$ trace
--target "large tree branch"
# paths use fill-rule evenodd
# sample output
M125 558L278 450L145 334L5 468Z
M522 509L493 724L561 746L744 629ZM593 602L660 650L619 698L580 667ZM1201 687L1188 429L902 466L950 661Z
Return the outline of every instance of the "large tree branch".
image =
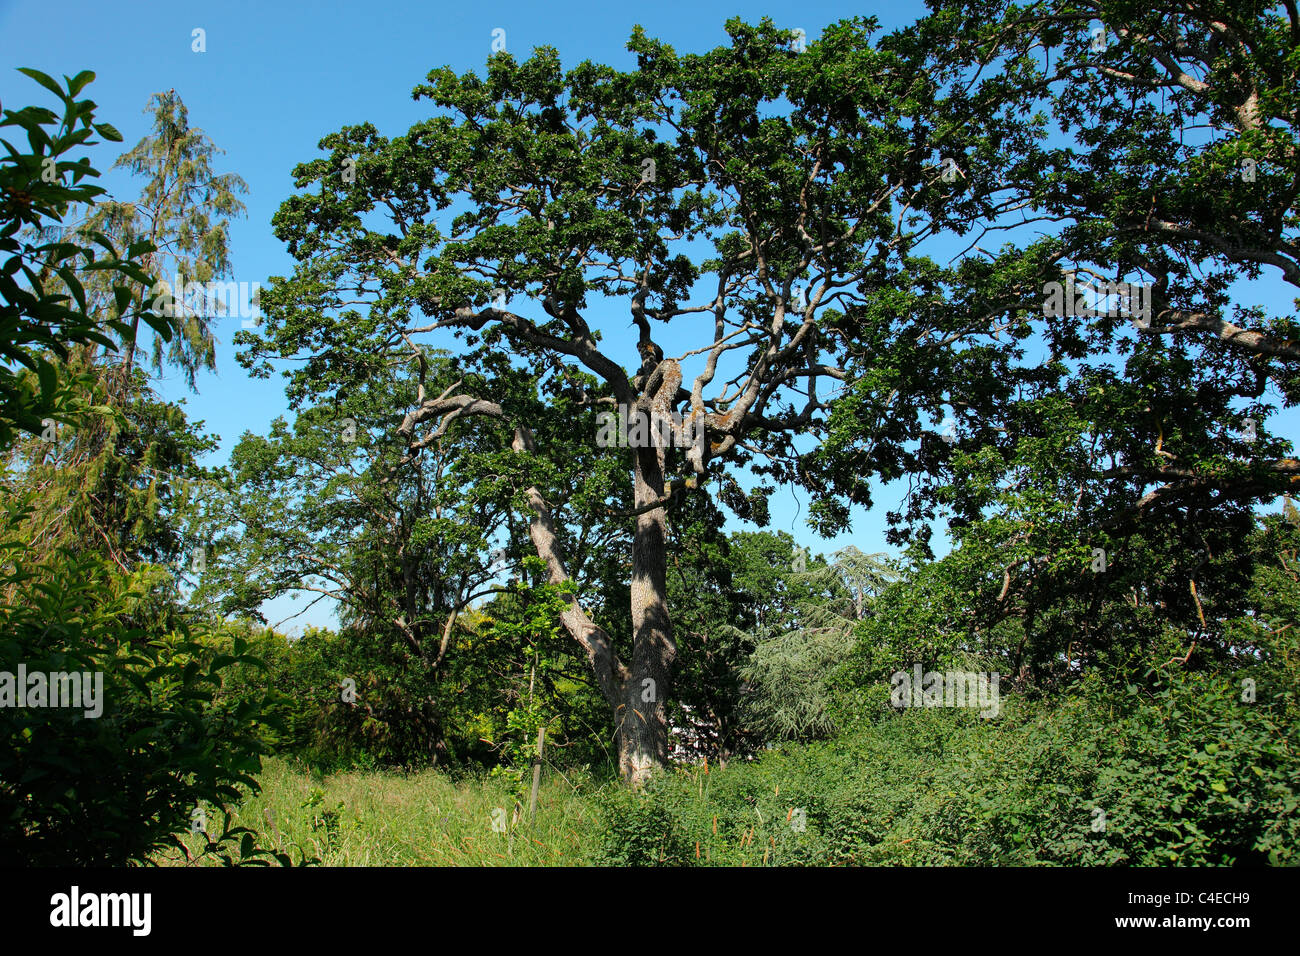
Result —
M586 652L602 692L611 706L617 708L621 701L623 684L630 672L617 656L610 636L590 619L574 594L567 597L568 607L561 614L561 619L569 633ZM501 404L464 395L445 396L427 400L405 417L399 433L409 439L420 422L442 416L437 434L443 433L453 420L466 415L505 419ZM523 492L533 513L529 528L530 537L538 556L547 564L550 583L559 584L572 580L565 565L550 506L536 486L531 486ZM521 454L535 454L535 444L530 428L517 424L511 448ZM414 450L429 442L426 438L412 444Z
M1300 344L1293 340L1278 340L1267 335L1240 327L1226 320L1205 314L1170 309L1158 312L1156 318L1161 324L1152 323L1145 331L1151 334L1166 334L1189 331L1209 331L1214 333L1224 344L1260 355L1300 361Z
M610 636L592 621L580 605L576 595L568 595L568 609L561 613L562 621L571 635L586 651L602 693L614 709L622 703L622 688L630 673L617 656ZM550 583L559 584L569 581L550 508L538 489L531 485L524 493L534 514L528 530L538 556L547 564ZM531 431L523 425L516 427L512 448L518 453L534 454L535 446Z

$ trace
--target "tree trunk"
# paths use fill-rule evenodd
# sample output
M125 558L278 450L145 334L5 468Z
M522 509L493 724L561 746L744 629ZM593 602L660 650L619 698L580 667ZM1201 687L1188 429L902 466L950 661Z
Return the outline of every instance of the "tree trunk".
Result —
M670 687L671 668L676 652L667 605L667 518L663 506L639 513L633 541L631 595L633 650L630 668L617 654L610 636L590 619L574 595L560 618L572 637L585 649L599 687L613 712L617 733L619 764L622 774L634 787L643 784L655 768L668 764L668 737L664 701ZM547 563L551 584L569 580L549 506L536 486L525 491L533 514L528 531L538 555ZM638 449L635 472L635 499L638 509L663 500L663 449ZM513 446L515 452L531 452L535 449L530 429L517 425Z
M632 786L641 786L655 768L668 764L668 730L664 703L670 688L672 664L676 655L666 594L667 522L663 506L637 515L632 554L631 607L633 646L630 674L624 682L622 703L617 717L620 770ZM663 449L643 448L636 451L635 506L639 508L663 499Z

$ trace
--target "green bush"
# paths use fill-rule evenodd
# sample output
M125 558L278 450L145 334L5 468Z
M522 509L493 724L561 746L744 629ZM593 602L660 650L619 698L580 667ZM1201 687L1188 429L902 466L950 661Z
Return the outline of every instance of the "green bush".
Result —
M263 716L255 699L227 708L213 703L223 669L237 662L252 663L238 643L225 655L205 643L203 631L148 634L125 623L143 598L140 574L120 578L95 558L58 553L35 567L11 535L27 514L19 504L10 502L0 520L0 630L0 669L15 675L21 662L29 672L85 672L102 674L102 714L87 717L84 707L0 706L0 863L8 865L118 865L140 862L165 846L180 846L175 834L190 830L196 808L216 815L241 798L240 786L254 791L265 745ZM229 844L242 843L242 856L257 856L251 833L243 828L217 827L210 816L205 826L210 851L221 855Z
M605 866L679 866L688 863L687 843L683 839L674 809L672 791L652 786L639 792L617 787L610 789L601 808L601 840L596 863Z
M1001 715L988 720L964 709L922 708L888 712L835 740L769 751L751 763L734 763L723 770L696 768L664 775L643 793L605 795L606 830L599 862L632 865L662 863L733 865L1168 865L1211 866L1296 863L1300 838L1300 764L1293 699L1280 679L1259 679L1256 702L1243 701L1239 676L1223 672L1170 675L1147 674L1145 682L1086 681L1058 701L1030 703L1004 697Z

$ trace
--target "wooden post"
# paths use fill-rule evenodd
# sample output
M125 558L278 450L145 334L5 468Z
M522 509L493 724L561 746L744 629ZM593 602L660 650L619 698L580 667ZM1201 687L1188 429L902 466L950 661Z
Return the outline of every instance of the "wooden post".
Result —
M535 815L541 774L545 729L544 725L539 728L537 744L537 754L535 759L530 801L529 819L531 824Z

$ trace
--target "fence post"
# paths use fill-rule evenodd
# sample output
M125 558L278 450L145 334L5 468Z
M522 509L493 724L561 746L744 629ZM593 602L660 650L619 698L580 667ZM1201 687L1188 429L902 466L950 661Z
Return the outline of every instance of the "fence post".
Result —
M534 763L533 777L530 800L529 818L531 826L535 813L539 788L541 772L544 742L545 726L539 727L537 745L537 753Z

